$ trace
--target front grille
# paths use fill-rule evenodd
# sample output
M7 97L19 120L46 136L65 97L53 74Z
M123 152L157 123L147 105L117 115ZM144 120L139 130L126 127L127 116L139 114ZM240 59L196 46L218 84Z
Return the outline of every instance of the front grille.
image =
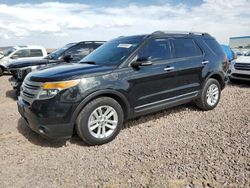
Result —
M24 80L24 79L26 76L30 71L29 69L19 69L17 73L17 78L20 80Z
M40 90L42 83L40 82L36 82L30 81L26 79L25 79L22 85L21 90L21 94L20 94L23 99L24 100L30 104L32 104L35 99L36 99L38 94L40 91Z
M250 63L235 63L235 65L234 66L236 70L246 70L250 71Z

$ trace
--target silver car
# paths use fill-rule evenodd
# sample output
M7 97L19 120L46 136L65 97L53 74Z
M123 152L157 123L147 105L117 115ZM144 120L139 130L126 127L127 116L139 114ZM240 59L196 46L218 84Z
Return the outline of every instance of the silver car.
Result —
M248 52L234 60L230 63L228 72L230 80L245 80L250 81L250 51L248 51Z

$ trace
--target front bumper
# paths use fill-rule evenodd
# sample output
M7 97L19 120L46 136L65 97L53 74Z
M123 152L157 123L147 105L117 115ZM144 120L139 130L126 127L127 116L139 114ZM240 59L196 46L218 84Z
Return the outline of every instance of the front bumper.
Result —
M237 80L243 80L250 81L250 71L246 70L237 70L232 66L231 66L228 71L228 74L229 78Z
M57 138L69 138L71 137L73 133L73 129L74 125L71 123L61 123L57 124L55 123L51 123L50 120L45 121L47 120L44 118L42 118L38 117L38 114L33 112L28 104L20 97L18 97L18 103L17 101L18 109L18 110L21 115L25 120L27 123L28 127L32 129L35 132L39 134L48 138L56 139Z

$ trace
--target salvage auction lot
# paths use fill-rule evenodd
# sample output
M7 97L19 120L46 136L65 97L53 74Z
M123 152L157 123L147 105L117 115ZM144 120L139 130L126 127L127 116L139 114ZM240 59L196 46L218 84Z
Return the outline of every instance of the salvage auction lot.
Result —
M173 108L162 112L140 118L126 123L127 128L123 129L116 139L110 143L100 146L88 147L76 136L66 141L49 141L34 133L27 127L25 122L18 113L15 98L15 94L8 81L9 76L2 76L0 80L0 179L0 187L74 187L81 186L96 187L100 186L111 187L147 186L152 187L183 187L196 185L200 187L204 186L227 187L246 187L250 186L250 145L250 84L245 83L229 84L223 92L219 105L213 111L202 112L190 104Z

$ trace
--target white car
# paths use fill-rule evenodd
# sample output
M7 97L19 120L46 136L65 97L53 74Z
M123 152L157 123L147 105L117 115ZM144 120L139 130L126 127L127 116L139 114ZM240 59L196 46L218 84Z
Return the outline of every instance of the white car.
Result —
M35 46L29 45L31 46L17 46L11 47L0 52L0 77L6 70L6 66L10 64L13 60L20 59L24 60L29 59L39 59L44 57L47 56L47 52L45 48L40 46Z
M249 51L244 54L245 55L240 56L236 59L230 63L230 64L228 72L230 80L245 80L250 81L250 51Z

